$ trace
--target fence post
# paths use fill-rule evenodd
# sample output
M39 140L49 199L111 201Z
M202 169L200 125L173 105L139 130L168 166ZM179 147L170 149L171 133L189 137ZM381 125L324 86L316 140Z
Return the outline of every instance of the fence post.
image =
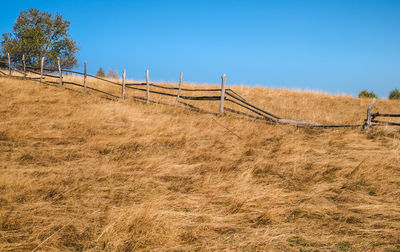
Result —
M221 77L222 78L221 91L221 96L219 112L220 115L223 115L224 109L225 92L226 77L224 73Z
M40 69L40 84L42 84L43 74L43 69L44 61L44 57L41 58Z
M10 77L12 75L11 68L11 64L10 55L11 54L7 53L8 57L9 72Z
M125 100L125 93L126 77L126 71L124 68L122 75L122 96L121 94L123 100L124 98Z
M150 102L150 90L149 75L149 70L146 70L146 78L147 92L146 96L147 102L148 105Z
M59 72L59 76L60 80L59 79L60 87L61 87L63 86L62 75L60 60L60 57L57 57L58 67Z
M25 59L25 55L24 53L22 58L23 64L23 68L24 74L24 78L26 78L26 64Z
M367 119L366 119L364 124L363 126L363 130L368 130L372 128L371 123L372 123L372 119L371 114L372 108L376 100L377 99L373 98L367 110Z
M88 92L87 91L87 63L85 60L84 65L84 93Z
M180 76L179 85L178 91L175 103L175 106L177 106L179 102L179 99L181 94L182 78L182 74L183 76L182 72L180 72Z

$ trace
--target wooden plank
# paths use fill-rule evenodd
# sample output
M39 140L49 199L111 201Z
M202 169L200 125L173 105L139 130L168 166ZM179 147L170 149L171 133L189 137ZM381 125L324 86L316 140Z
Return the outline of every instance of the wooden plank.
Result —
M87 63L85 60L84 65L84 93L88 92L87 91Z
M385 121L371 120L372 122L377 123L383 124L386 125L396 126L400 126L400 123L390 122Z
M8 58L9 72L10 77L12 75L11 68L11 64L10 55L11 54L7 53Z
M60 61L60 57L57 57L58 68L59 72L59 79L60 87L61 87L63 86L62 73Z
M175 106L177 106L179 102L179 99L181 94L182 82L183 76L182 72L180 72L180 76L179 85L178 91L175 103Z
M42 84L43 76L43 69L44 61L44 57L41 58L40 69L40 84Z
M115 82L102 78L100 78L94 75L88 74L87 75L87 76L92 78L104 81L110 83L114 85L116 85L120 86L122 84ZM64 71L69 72L70 72L74 73L74 72L75 71L72 71L64 69ZM82 74L83 73L76 72L75 73Z
M125 93L126 77L126 71L124 68L122 76L122 93L121 95L122 99L125 99Z
M25 59L25 55L24 53L22 58L23 64L23 68L24 74L24 78L26 78L26 64Z
M146 70L146 82L147 88L146 101L148 105L150 102L150 87L149 83L150 85L149 80L149 70Z
M371 113L373 106L376 101L376 98L373 98L367 110L367 118L363 126L363 130L365 130L366 131L371 129L372 127L371 123L372 119Z
M312 121L297 120L287 119L279 119L278 122L282 124L291 124L299 126L319 126L321 125L317 123Z
M225 92L226 78L226 77L224 73L221 77L222 78L221 91L221 97L220 101L219 114L222 115L223 115L224 109Z
M400 117L400 114L380 114L378 111L377 113L371 115L372 117L372 118L380 116L378 117Z
M239 99L231 94L229 93L231 92L227 92L226 94L231 97L252 108L258 111L263 113L268 116L273 117L270 119L275 118L272 120L276 121L275 119L280 119L281 119L281 118L266 111L255 106L248 102L247 102L244 100Z

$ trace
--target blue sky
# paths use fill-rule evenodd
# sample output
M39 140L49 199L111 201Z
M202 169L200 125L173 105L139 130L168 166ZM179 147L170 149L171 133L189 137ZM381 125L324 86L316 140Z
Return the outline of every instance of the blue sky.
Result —
M379 97L386 97L391 89L400 88L400 1L388 0L373 1L365 0L333 0L297 1L291 0L270 1L198 0L177 1L173 0L163 1L150 0L136 1L22 1L7 1L1 3L2 9L0 17L0 33L10 32L20 10L34 8L53 13L59 13L67 20L71 21L70 34L80 45L78 70L83 68L83 61L88 61L88 72L95 73L100 66L107 70L111 67L121 73L124 67L127 72L127 78L144 79L146 69L150 69L150 79L177 82L181 70L184 75L184 81L202 83L219 83L221 74L226 73L228 84L316 90L332 93L342 93L356 95L362 89L373 90Z

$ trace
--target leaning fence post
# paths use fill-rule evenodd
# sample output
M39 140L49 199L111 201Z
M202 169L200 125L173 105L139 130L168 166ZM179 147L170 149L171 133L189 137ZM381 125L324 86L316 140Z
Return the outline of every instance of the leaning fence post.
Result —
M122 75L122 96L121 94L123 100L124 98L125 100L125 93L126 77L126 71L124 68Z
M147 92L146 96L147 102L148 105L150 102L150 90L149 75L149 70L146 70L146 78Z
M87 63L85 60L84 65L84 91L86 94L87 90Z
M221 78L222 78L221 91L221 96L219 112L220 115L223 115L224 109L225 92L225 83L226 85L225 77L226 77L224 73Z
M23 68L24 74L24 78L26 78L26 64L25 59L25 55L24 53L22 58L23 64Z
M61 87L63 86L62 75L60 60L60 57L57 57L58 68L59 72L59 76L60 80L59 79L60 87Z
M12 75L11 68L11 64L10 55L11 54L7 53L8 57L9 72L10 77Z
M44 61L44 57L41 58L40 69L40 84L42 84L43 74L43 69Z
M179 85L178 91L175 103L175 106L177 106L179 102L179 99L181 94L182 78L182 74L183 76L182 72L180 72L180 76Z
M371 114L372 108L376 100L377 99L373 98L367 110L367 119L366 119L364 124L363 127L364 130L368 130L372 128L371 123L372 123L372 119Z

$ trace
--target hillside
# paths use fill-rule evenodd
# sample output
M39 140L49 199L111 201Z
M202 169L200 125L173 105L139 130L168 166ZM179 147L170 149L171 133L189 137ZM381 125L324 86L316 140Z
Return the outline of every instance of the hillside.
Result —
M73 89L63 89L32 82L0 78L0 251L46 250L125 251L147 250L172 251L190 250L289 251L400 251L400 132L393 128L378 128L366 133L359 128L329 129L296 128L288 125L272 125L229 114L223 117L157 104L146 104L130 99L119 101L107 99L95 94L86 95ZM242 87L235 87L236 91L253 103L285 118L309 120L325 123L349 124L362 122L370 100L308 92ZM381 112L400 112L400 102L379 100L374 109ZM209 110L217 112L212 105L204 105Z

